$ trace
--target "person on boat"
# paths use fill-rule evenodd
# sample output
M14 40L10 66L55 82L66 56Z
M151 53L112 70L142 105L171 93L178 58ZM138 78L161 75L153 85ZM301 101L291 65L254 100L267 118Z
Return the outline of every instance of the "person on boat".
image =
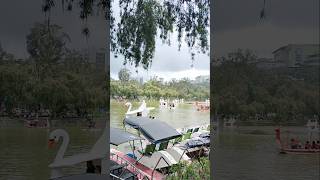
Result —
M291 149L295 149L294 146L294 139L291 139L290 141L290 145Z
M291 144L291 149L298 149L299 144L298 140L297 140L293 138L291 140L290 146Z
M87 168L86 172L89 173L95 173L95 166L94 166L92 161L87 161Z
M306 140L305 149L310 149L311 147L310 143L311 142L307 141Z
M311 149L317 149L316 142L314 141L312 141Z
M320 141L318 140L316 144L316 149L320 149Z

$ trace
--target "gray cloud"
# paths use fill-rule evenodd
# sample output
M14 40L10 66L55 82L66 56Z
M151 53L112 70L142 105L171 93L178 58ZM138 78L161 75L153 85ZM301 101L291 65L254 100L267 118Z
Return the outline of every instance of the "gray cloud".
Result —
M205 70L209 71L210 57L206 54L199 54L195 55L194 63L192 62L191 55L188 48L184 42L179 52L178 45L176 40L176 33L172 33L172 42L170 46L162 43L160 39L157 39L156 44L155 56L152 61L152 66L147 72L141 68L138 68L139 75L146 77L147 75L162 74L171 74L174 72L187 70L191 69L191 65L193 64L193 67L198 70ZM112 55L110 58L110 67L111 73L115 76L121 68L125 67L130 69L133 73L136 69L133 64L132 66L128 65L124 66L122 62L124 60L122 56L115 58Z
M262 56L270 56L272 51L278 47L290 43L318 43L319 35L319 1L315 0L302 1L300 0L266 0L267 4L267 20L261 23L258 18L262 6L263 0L244 0L240 1L232 0L214 0L214 24L212 25L214 29L214 49L215 55L220 55L237 48L250 48L254 50ZM41 6L42 0L34 0L27 3L23 3L19 0L7 0L1 2L0 9L0 42L3 48L21 58L27 57L25 38L33 24L44 20L44 15L41 11ZM62 12L60 5L57 6L52 13L52 22L61 26L71 37L72 41L68 46L80 49L93 46L104 47L105 42L106 30L105 22L102 15L92 18L88 21L91 34L87 44L85 37L81 33L81 28L84 26L79 18L78 8L71 12ZM179 52L176 43L176 35L172 34L172 46L163 45L158 39L152 67L149 71L160 72L169 72L180 71L190 69L191 62L190 55L186 46ZM197 55L194 64L196 69L203 70L209 69L209 57L206 55ZM117 73L122 66L123 58L114 59L111 55L111 73ZM119 6L113 6L115 13L119 12Z
M215 0L214 35L214 56L220 56L225 54L238 48L248 48L254 50L258 56L265 57L272 57L272 51L284 45L296 43L319 43L319 1L315 0L302 1L300 0L284 0L280 1L274 0L266 0L266 19L262 21L259 18L259 12L261 9L263 4L263 0L244 0L240 1L230 0Z
M187 46L183 41L182 46L180 51L178 50L177 33L175 30L171 35L171 42L170 46L162 43L162 42L158 37L156 40L156 44L155 55L152 61L151 68L147 71L141 68L137 68L133 65L128 64L124 66L123 63L124 60L122 56L118 56L118 58L114 58L111 54L110 61L110 65L111 77L116 78L118 73L120 69L125 67L131 70L133 76L145 77L143 78L148 80L148 76L158 75L163 77L166 76L172 76L175 72L180 71L190 70L192 63L196 70L203 71L209 71L210 57L206 54L199 54L195 55L195 59L193 63L191 59L191 54ZM115 1L113 4L112 9L116 17L116 21L120 21L119 13L120 14L119 4ZM138 70L138 74L135 73L136 70Z
M299 0L266 0L266 9L267 21L272 22L275 26L289 28L319 28L319 0L309 0L305 1ZM235 0L214 0L214 27L216 32L222 31L239 29L239 28L255 26L260 24L259 15L260 11L263 6L263 0L243 0L239 1Z
M42 0L34 0L22 3L20 0L6 0L1 2L0 9L0 20L1 24L0 33L0 42L5 50L13 54L19 58L24 58L28 56L26 49L26 36L35 22L44 22L45 17L41 10ZM83 27L83 23L79 18L79 8L75 7L72 12L64 11L63 13L60 2L59 0L55 8L54 8L51 14L51 22L58 25L62 26L64 31L71 37L71 43L67 44L71 48L82 49L88 47L97 47L95 48L105 47L106 37L106 24L103 15L91 17L88 22L88 25L91 31L91 35L87 42L84 36L81 32L81 28Z

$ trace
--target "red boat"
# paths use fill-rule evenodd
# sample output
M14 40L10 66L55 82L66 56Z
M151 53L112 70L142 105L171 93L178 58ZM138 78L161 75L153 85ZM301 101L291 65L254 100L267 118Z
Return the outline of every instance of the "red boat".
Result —
M283 143L281 139L281 133L280 128L278 128L274 131L276 131L276 141L279 147L280 153L285 154L318 154L320 153L320 149L312 149L296 148L295 149L288 147L288 143Z
M210 102L211 101L207 100L204 102L195 102L195 104L197 111L209 111L210 109Z
M50 128L49 120L47 119L28 119L30 120L25 120L25 127L32 128Z

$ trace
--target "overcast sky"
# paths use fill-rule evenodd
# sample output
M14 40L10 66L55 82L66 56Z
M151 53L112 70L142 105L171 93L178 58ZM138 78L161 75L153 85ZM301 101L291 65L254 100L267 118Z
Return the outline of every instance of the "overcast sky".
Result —
M261 57L272 57L272 51L284 45L291 43L319 43L319 0L266 0L267 4L266 12L267 16L266 20L261 22L259 19L259 13L263 4L263 0L214 0L214 20L215 24L211 25L214 29L214 42L213 46L214 50L214 56L220 56L238 48L249 48L253 50ZM19 58L23 58L27 57L25 38L33 24L44 20L44 15L41 11L41 6L42 0L32 0L22 4L20 0L2 0L0 6L0 43L4 49ZM191 69L191 60L188 48L184 45L179 53L176 41L177 36L173 33L172 38L172 46L163 45L158 39L156 43L156 50L151 69L147 71L140 69L135 74L136 68L128 65L126 67L132 69L132 76L145 77L156 75L169 79L173 77L178 78L187 76L191 79L198 75L204 75L209 74L209 56L205 55L196 55L193 69ZM71 13L67 12L62 12L59 0L57 6L52 13L52 22L61 26L71 37L72 42L68 46L73 48L82 49L88 47L104 47L106 32L105 22L102 15L97 17L90 18L89 23L91 34L87 45L85 37L81 33L82 23L79 18L79 14L77 9ZM123 59L120 57L116 59L111 54L111 60L110 64L111 76L115 78L119 70L124 67L122 63ZM113 6L115 12L119 11L119 6Z
M163 44L160 38L156 38L156 42L155 55L152 61L152 65L147 71L142 68L137 68L133 65L128 64L123 66L123 56L119 56L116 59L112 53L110 60L110 69L111 77L118 80L118 73L120 69L125 68L129 69L131 72L131 76L135 78L141 78L141 77L145 80L147 80L154 76L162 77L166 82L174 78L177 79L181 79L186 77L193 80L196 76L203 75L210 75L210 58L209 53L205 54L199 54L195 55L194 61L191 60L191 55L187 46L184 42L184 38L182 38L182 46L179 52L178 48L177 33L175 30L171 35L171 45ZM121 18L119 17L120 11L118 3L115 0L112 7L117 21ZM210 39L208 36L208 40Z
M233 0L214 0L215 4L214 11L215 15L214 20L215 21L214 28L214 42L213 47L215 52L215 56L221 56L234 49L241 48L248 48L253 50L261 57L268 57L272 56L272 51L284 45L295 43L319 43L319 0L266 0L266 12L267 18L263 21L259 21L259 14L263 4L263 0L243 0L239 1Z
M259 18L259 13L263 6L263 0L214 0L214 24L210 26L214 29L213 39L214 56L218 57L226 54L239 48L245 49L247 48L252 50L260 57L272 57L272 52L276 49L287 44L300 43L319 43L319 0L266 0L266 19L262 21ZM157 75L169 79L173 77L181 77L187 75L192 78L200 74L209 74L209 58L204 55L200 55L196 56L194 68L192 71L190 67L191 63L188 49L184 48L180 53L175 44L170 47L166 45L162 45L160 41L157 41L155 57L153 61L152 68L147 72L140 69L138 76ZM116 78L118 70L123 67L121 58L116 59L111 56L111 76ZM134 71L135 67L126 66ZM174 35L172 37L174 41L177 36ZM133 75L138 75L133 72Z
M186 77L193 80L196 76L203 75L209 75L210 73L209 67L210 63L210 56L207 54L197 54L193 63L192 64L191 56L188 48L185 43L184 43L179 52L178 45L176 39L177 35L172 35L172 43L170 46L162 43L160 39L157 39L156 44L155 56L153 57L151 68L145 71L143 68L137 68L133 65L128 64L123 66L123 59L122 55L116 58L112 55L110 58L110 62L111 78L117 79L119 70L124 67L131 70L131 76L138 78L143 77L144 80L148 80L150 77L155 76L161 77L165 80L171 80L172 78L179 79ZM192 65L193 64L193 69Z
M30 32L30 28L37 22L42 22L46 19L42 10L42 0L30 0L26 1L16 0L1 0L0 5L0 43L5 50L13 54L18 58L25 58L29 56L26 50L26 37ZM81 32L83 24L79 17L79 9L76 5L73 12L62 11L60 0L56 4L56 8L53 9L51 15L51 23L57 24L63 28L63 31L70 35L71 41L67 46L71 48L81 49L89 47L93 47L98 48L105 47L106 35L105 27L106 27L103 14L89 18L88 24L91 31L90 37L87 42L85 36Z

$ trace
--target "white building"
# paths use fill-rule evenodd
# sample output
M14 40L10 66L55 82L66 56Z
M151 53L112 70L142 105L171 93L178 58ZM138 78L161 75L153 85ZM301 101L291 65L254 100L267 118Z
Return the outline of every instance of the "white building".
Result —
M275 62L279 63L283 63L288 67L292 67L311 66L316 66L320 65L320 60L319 56L320 52L319 53L320 48L319 44L291 44L284 46L277 49L273 52Z

